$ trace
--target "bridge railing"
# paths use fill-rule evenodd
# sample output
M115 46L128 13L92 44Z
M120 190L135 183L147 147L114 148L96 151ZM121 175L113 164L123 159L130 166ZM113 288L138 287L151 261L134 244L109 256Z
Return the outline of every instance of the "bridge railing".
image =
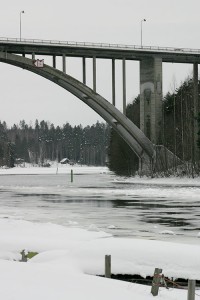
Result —
M120 44L102 43L79 42L71 41L46 40L40 39L28 39L10 38L0 37L0 43L24 44L45 45L69 47L74 47L95 48L109 49L128 50L133 50L146 51L167 52L172 52L194 54L200 54L200 49L182 48L169 47L149 46L129 45Z

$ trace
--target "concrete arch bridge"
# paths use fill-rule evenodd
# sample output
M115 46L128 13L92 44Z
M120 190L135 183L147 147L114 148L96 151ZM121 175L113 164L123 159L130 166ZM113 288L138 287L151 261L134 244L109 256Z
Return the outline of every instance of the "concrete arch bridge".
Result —
M16 41L0 40L0 62L6 63L14 66L22 68L37 74L53 82L73 94L99 114L125 141L136 154L140 160L141 168L145 169L146 173L150 173L165 170L172 167L174 155L162 146L156 145L158 139L161 116L160 110L161 106L162 84L162 59L170 60L173 56L181 62L192 54L191 60L196 62L200 57L200 53L196 54L192 53L174 53L171 49L167 55L163 49L159 50L151 49L128 49L124 46L118 47L111 47L95 45L90 46L86 45L77 46L47 43L42 43L23 41ZM140 60L140 103L140 118L141 120L140 129L124 115L126 106L125 100L126 96L125 82L125 63L126 59L131 59ZM113 99L112 104L96 92L96 58L112 58L112 91ZM115 59L121 59L123 67L123 103L124 113L121 113L115 106ZM83 58L83 83L65 73L66 69L65 57L70 56ZM85 60L88 56L93 59L93 90L86 85L86 73ZM34 58L36 54L49 55L53 56L53 66L46 65ZM56 55L62 55L63 59L63 71L56 69ZM147 138L146 126L146 122L150 115L150 133ZM197 69L195 64L196 77L198 77ZM24 57L32 54L32 58Z

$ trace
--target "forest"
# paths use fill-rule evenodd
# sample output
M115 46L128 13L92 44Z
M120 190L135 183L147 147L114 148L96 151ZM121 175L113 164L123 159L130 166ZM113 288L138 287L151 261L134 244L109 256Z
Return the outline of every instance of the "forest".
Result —
M33 165L48 166L50 161L56 161L60 162L63 158L68 158L71 164L78 163L88 165L97 165L101 166L106 164L107 157L106 155L109 142L110 129L107 124L98 122L91 126L82 127L81 125L72 127L68 122L62 126L55 126L51 123L43 120L41 121L36 120L34 126L26 124L27 123L23 120L17 125L15 124L9 128L5 121L0 123L0 166L14 167L16 165L27 161Z
M162 118L160 142L163 145L173 153L183 162L184 170L182 170L182 175L194 176L200 174L200 165L199 167L200 156L195 157L194 152L195 143L200 149L200 131L198 132L198 136L194 139L194 121L198 120L198 128L200 128L200 114L194 115L193 90L193 81L191 78L187 78L180 86L179 88L175 89L172 93L168 92L163 99L162 106ZM138 157L134 154L126 143L111 129L111 137L109 151L109 165L110 169L119 175L126 175L130 176L138 173L139 163ZM140 105L139 96L134 99L134 101L128 105L126 111L127 117L135 123L139 128L140 122ZM164 175L168 177L171 173L179 175L179 169L175 161L173 170L166 170ZM200 90L200 81L197 86ZM199 96L199 104L200 102L200 94Z

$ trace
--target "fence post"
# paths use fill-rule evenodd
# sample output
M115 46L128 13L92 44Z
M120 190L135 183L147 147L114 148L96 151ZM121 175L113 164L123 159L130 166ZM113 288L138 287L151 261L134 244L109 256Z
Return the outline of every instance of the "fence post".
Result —
M107 278L111 278L111 255L105 255L105 277Z
M162 269L156 268L155 267L154 275L153 279L152 284L151 292L153 296L157 296L158 294L159 287L161 278L160 274L162 273Z
M188 295L187 300L194 300L195 298L195 289L196 281L194 280L190 280L189 278L188 283Z

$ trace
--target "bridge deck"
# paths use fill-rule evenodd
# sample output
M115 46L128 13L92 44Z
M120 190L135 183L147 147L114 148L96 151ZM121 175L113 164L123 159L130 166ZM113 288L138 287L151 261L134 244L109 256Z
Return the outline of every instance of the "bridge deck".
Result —
M145 57L161 57L164 62L189 63L200 63L200 49L190 49L178 48L166 47L144 46L114 44L98 43L77 42L57 41L49 40L27 39L23 39L21 40L13 38L14 39L6 38L0 38L0 51L17 54L30 54L34 53L37 55L51 55L61 56L64 54L71 57L82 57L91 58L95 56L96 58L109 59L117 59L136 60L140 60Z

